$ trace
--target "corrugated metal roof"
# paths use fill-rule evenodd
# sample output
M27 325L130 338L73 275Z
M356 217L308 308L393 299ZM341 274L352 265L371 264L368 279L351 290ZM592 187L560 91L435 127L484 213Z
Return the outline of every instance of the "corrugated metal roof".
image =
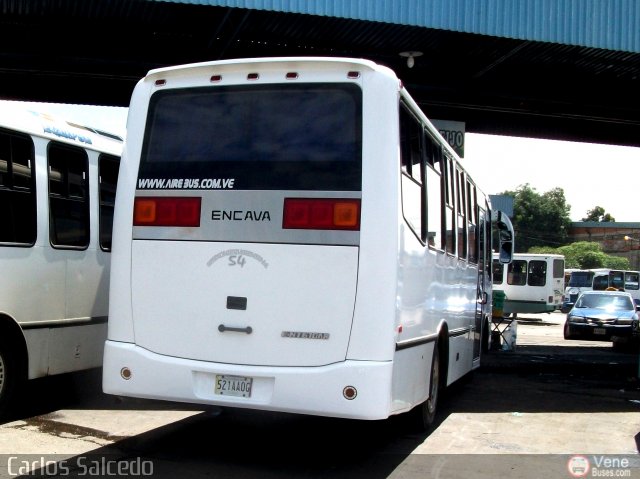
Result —
M135 84L148 70L169 65L227 58L319 55L364 57L393 69L426 113L435 118L465 121L467 132L551 138L630 145L640 145L640 102L637 94L640 77L640 53L487 35L412 25L329 16L339 10L336 1L217 1L224 4L278 7L278 11L214 5L214 1L93 0L0 0L0 93L3 98L125 106ZM435 8L432 3L407 0L344 0L343 15L351 8L354 17L388 18L395 6L416 7L419 14L427 17L426 8ZM465 0L451 0L449 16L463 15L471 23L477 11L464 11ZM410 50L424 52L411 69L400 53ZM490 9L476 21L490 23ZM319 14L290 13L284 10L314 11ZM442 0L433 0L442 7Z
M408 25L525 40L549 42L640 53L640 1L632 0L375 0L155 0L195 4L306 14Z

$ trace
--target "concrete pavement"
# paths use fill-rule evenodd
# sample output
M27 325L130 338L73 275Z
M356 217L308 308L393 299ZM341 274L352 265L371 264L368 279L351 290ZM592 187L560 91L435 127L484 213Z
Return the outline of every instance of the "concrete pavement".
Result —
M483 357L483 366L470 378L451 386L441 403L436 425L430 433L419 434L408 430L400 417L374 423L241 410L205 409L199 406L115 397L102 394L99 370L36 382L18 418L0 426L0 454L58 455L56 459L92 454L120 458L140 457L153 460L160 477L239 477L281 477L274 465L286 464L285 477L356 477L382 477L423 478L427 470L436 477L566 477L567 456L578 454L637 458L640 441L640 389L637 376L638 354L614 349L610 343L564 340L561 333L565 315L557 313L519 317L515 351L492 351ZM640 468L635 468L629 477L640 477Z

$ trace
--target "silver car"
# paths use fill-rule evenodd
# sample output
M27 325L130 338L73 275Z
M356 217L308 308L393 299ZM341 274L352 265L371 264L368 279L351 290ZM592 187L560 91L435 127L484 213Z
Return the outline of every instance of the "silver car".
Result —
M638 307L629 293L618 291L587 291L580 294L572 309L568 313L564 328L564 339L585 339L601 341L630 341L638 336Z

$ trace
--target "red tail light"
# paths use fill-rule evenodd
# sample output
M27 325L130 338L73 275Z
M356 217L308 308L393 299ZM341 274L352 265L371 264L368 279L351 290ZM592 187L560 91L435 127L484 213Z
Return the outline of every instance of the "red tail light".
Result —
M360 199L333 199L285 198L284 202L283 223L283 229L309 229L332 230L360 230Z
M188 227L200 227L201 197L136 197L134 205L134 217L133 222L134 226L165 226Z

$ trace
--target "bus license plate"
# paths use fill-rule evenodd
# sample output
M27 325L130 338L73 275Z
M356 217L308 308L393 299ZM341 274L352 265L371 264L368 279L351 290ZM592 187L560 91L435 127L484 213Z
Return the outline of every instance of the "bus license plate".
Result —
M605 328L594 328L594 334L597 335L605 335L606 333L606 332Z
M253 378L245 377L222 375L216 375L215 386L215 394L227 396L244 397L251 397L252 382Z

